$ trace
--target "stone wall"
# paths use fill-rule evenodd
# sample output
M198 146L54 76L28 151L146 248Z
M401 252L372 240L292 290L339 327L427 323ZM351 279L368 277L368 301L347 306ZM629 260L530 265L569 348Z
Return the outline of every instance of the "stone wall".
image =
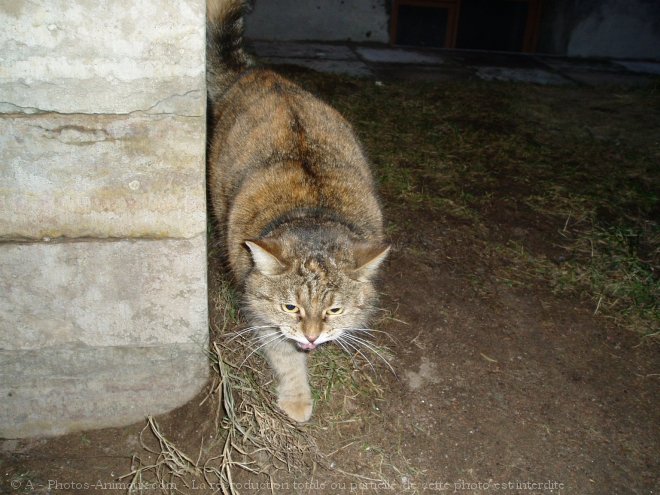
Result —
M141 420L145 415L163 412L184 403L199 391L207 376L207 315L206 270L204 20L204 0L90 2L83 0L1 1L0 6L0 187L0 438L57 434L77 429L119 425Z
M652 0L547 0L542 2L538 52L575 57L600 57L660 60L660 1ZM389 43L390 10L393 3L389 0L253 0L254 10L246 17L246 36L254 40L271 40L344 41Z
M579 57L598 57L660 60L660 3L656 0L557 0L543 3L541 31L539 42L539 51L541 52Z

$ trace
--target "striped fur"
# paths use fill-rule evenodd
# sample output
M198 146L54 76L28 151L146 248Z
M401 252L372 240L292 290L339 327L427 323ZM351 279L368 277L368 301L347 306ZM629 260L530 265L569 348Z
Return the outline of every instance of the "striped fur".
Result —
M382 215L368 163L351 127L336 111L296 85L271 71L251 67L241 45L243 3L235 0L213 0L208 4L209 21L208 86L214 121L209 150L209 187L213 209L219 226L223 249L236 282L243 292L243 309L254 326L270 326L260 333L265 352L279 379L279 405L294 419L305 422L311 414L311 396L306 375L304 350L311 350L321 343L334 340L341 344L348 336L349 329L364 328L373 313L376 297L373 279L389 248L383 242Z
M224 0L222 1L208 1L207 6L207 88L211 101L217 101L233 82L238 74L250 65L251 61L243 49L243 34L244 30L243 17L247 9L247 4L241 0Z

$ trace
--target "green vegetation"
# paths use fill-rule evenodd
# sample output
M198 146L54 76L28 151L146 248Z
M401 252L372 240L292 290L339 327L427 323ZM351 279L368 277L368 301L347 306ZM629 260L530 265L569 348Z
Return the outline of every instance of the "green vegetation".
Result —
M495 251L507 257L508 274L502 267L498 278L517 283L549 284L557 294L579 296L594 312L644 336L658 333L660 282L660 240L658 196L660 189L660 94L656 88L644 89L543 87L520 84L473 82L460 82L375 85L373 81L297 72L292 75L306 87L315 88L319 94L345 114L356 127L377 170L386 202L407 210L432 210L444 216L447 222L468 221L474 230L475 255ZM512 220L498 217L513 209L527 221L544 227L539 235L545 235L548 249L495 241L487 234L489 227Z

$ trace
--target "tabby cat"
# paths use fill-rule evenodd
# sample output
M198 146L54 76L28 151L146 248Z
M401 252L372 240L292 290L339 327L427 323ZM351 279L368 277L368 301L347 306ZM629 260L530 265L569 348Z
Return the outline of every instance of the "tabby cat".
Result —
M350 125L334 110L291 82L269 70L252 67L242 47L244 0L209 0L207 7L207 83L213 123L209 151L209 188L213 209L219 225L223 250L236 283L243 295L242 307L278 380L278 406L295 421L306 422L312 414L312 397L307 377L306 354L321 344L333 340L346 350L355 350L359 340L356 333L363 330L374 311L376 296L373 279L389 248L383 241L382 216L368 163Z

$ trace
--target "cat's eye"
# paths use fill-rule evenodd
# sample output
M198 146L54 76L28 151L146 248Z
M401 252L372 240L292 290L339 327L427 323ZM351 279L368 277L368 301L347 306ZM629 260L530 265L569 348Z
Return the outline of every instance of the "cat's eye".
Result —
M296 313L300 312L300 310L297 305L291 304L282 304L281 307L282 310L287 313Z
M345 310L341 307L334 307L326 310L326 314L331 315L338 315L343 313L344 311Z

